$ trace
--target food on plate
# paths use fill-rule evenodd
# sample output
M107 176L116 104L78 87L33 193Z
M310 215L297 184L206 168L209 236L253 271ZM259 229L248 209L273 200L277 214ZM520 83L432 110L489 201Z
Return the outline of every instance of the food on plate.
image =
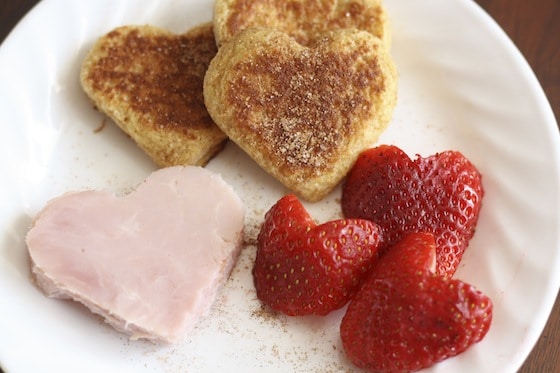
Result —
M109 116L160 167L179 165L205 165L223 146L227 137L212 121L205 107L203 95L203 80L207 67L217 51L211 22L195 28L184 34L177 35L152 26L125 26L119 27L99 38L83 62L80 77L83 89L99 110Z
M480 341L487 333L491 324L493 304L488 297L467 283L435 274L436 247L434 237L431 233L411 233L404 236L381 257L360 289L350 302L342 321L340 329L343 348L349 360L359 367L375 372L415 371L429 367L438 362L464 352L468 347Z
M278 1L238 0L216 0L214 7L214 30L218 46L222 45L243 29L256 26L276 29L288 33L303 45L310 45L326 31L341 28L354 28L369 32L382 39L388 44L390 39L387 15L381 0L300 0Z
M387 127L391 119L397 96L397 73L392 58L380 39L364 31L344 29L326 33L311 47L305 47L297 43L287 34L277 30L262 28L250 28L241 32L221 47L209 66L204 82L204 96L208 111L216 124L266 171L303 199L310 201L320 201L344 178L361 152L370 147Z
M373 266L377 258L379 238L379 229L377 225L367 220L351 219L336 220L317 225L302 204L295 195L289 194L278 201L267 213L257 239L257 252L253 273L257 296L262 302L274 310L290 315L324 315L345 305L357 289L361 281Z
M71 192L51 200L35 218L26 238L34 282L50 297L70 299L80 302L115 328L135 339L142 338L166 342L178 342L209 309L217 294L219 287L226 279L240 252L244 222L244 207L233 189L217 174L200 167L190 166L176 166L162 169L151 174L132 192L124 196L118 196L106 191L91 191Z
M474 233L484 195L480 172L464 155L456 151L446 151L424 158L419 156L414 160L410 159L398 146L382 145L363 152L348 175L343 187L342 198L342 208L345 217L369 219L381 225L384 247L392 245L409 232L429 231L436 236L437 265L436 272L441 275L452 276L460 263L463 253Z
M397 146L382 145L361 153L343 186L342 207L346 218L317 225L297 197L291 194L280 199L267 213L257 240L257 253L253 273L258 298L273 309L292 316L312 314L324 315L349 303L340 326L342 345L347 358L358 367L374 372L414 371L430 367L436 363L459 354L484 338L490 328L493 306L492 300L472 285L452 277L475 230L483 194L480 174L472 163L458 151L446 151L424 158L411 159Z

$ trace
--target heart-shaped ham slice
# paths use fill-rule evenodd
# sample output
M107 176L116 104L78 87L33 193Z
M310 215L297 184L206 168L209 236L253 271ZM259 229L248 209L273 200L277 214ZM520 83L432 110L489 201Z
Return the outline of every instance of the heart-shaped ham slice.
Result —
M238 255L241 246L244 221L244 207L232 188L219 175L200 167L177 166L159 170L150 175L136 190L125 196L118 196L106 191L87 191L67 193L50 201L35 219L26 239L35 282L48 296L72 299L82 303L118 330L130 335L131 339L143 338L169 342L179 341L208 310L216 295L219 287L226 279Z

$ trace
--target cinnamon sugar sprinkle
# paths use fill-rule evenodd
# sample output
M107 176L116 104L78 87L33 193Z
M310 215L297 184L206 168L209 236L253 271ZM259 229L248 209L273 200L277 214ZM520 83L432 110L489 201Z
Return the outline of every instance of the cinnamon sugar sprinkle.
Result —
M380 3L372 4L363 0L357 1L316 1L302 0L298 1L248 0L237 0L231 3L231 10L225 24L230 35L234 35L242 30L255 25L270 27L281 30L289 34L302 45L309 45L323 33L328 30L346 28L355 28L367 31L383 39L385 26L383 9Z
M372 99L385 86L377 59L364 59L366 45L346 53L306 48L294 57L294 53L276 48L259 54L250 61L241 62L234 69L238 77L229 83L228 102L238 109L236 120L242 131L255 134L254 140L267 149L262 150L285 162L283 172L302 171L310 176L322 173L343 151L347 139L352 137L357 123L371 119Z
M211 26L192 34L177 35L166 33L144 32L137 29L121 28L115 29L105 36L103 47L99 58L90 69L87 79L98 94L104 96L108 100L126 101L134 111L147 117L144 123L158 129L168 128L183 132L187 136L191 136L190 130L194 128L212 128L214 124L206 110L202 93L204 73L217 50Z

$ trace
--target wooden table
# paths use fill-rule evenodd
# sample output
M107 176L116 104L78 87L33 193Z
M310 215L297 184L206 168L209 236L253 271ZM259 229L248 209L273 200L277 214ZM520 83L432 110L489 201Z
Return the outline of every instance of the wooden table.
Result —
M476 2L480 5L498 22L519 48L526 58L538 77L548 97L557 118L560 118L560 21L560 0L541 0L537 1L517 0L477 0ZM541 337L519 372L523 373L560 372L560 298L556 304ZM0 5L0 42L4 39L13 27L38 0L1 0Z

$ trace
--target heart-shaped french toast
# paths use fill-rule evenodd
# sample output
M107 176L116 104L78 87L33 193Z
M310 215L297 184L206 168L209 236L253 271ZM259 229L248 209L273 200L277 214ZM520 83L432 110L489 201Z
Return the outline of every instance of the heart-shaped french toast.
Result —
M191 29L188 33L178 35L152 26L125 26L117 28L97 40L82 65L80 78L83 89L98 109L107 115L145 151L159 167L178 165L204 165L222 148L227 137L212 121L205 108L202 92L204 74L217 49L211 23Z
M84 191L67 193L50 201L36 217L26 237L34 281L50 297L69 298L82 303L118 330L130 335L132 339L143 338L167 342L178 342L209 309L221 284L225 282L241 248L244 222L244 207L231 187L218 175L200 167L190 166L176 166L157 170L132 192L124 196L118 196L106 191Z
M273 28L288 33L303 45L309 45L323 33L330 30L342 28L353 28L367 31L380 38L388 45L390 41L390 35L386 13L381 0L310 0L269 1L247 0L216 0L214 10L214 27L217 43L220 46L240 31L250 27L262 27Z
M350 169L360 152L371 146L388 126L396 103L397 89L397 73L391 57L381 40L365 31L342 29L327 33L311 47L302 46L287 34L273 29L251 28L241 32L221 47L208 69L204 83L204 95L207 108L215 123L265 170L301 197L309 201L318 201L331 191L344 177Z

